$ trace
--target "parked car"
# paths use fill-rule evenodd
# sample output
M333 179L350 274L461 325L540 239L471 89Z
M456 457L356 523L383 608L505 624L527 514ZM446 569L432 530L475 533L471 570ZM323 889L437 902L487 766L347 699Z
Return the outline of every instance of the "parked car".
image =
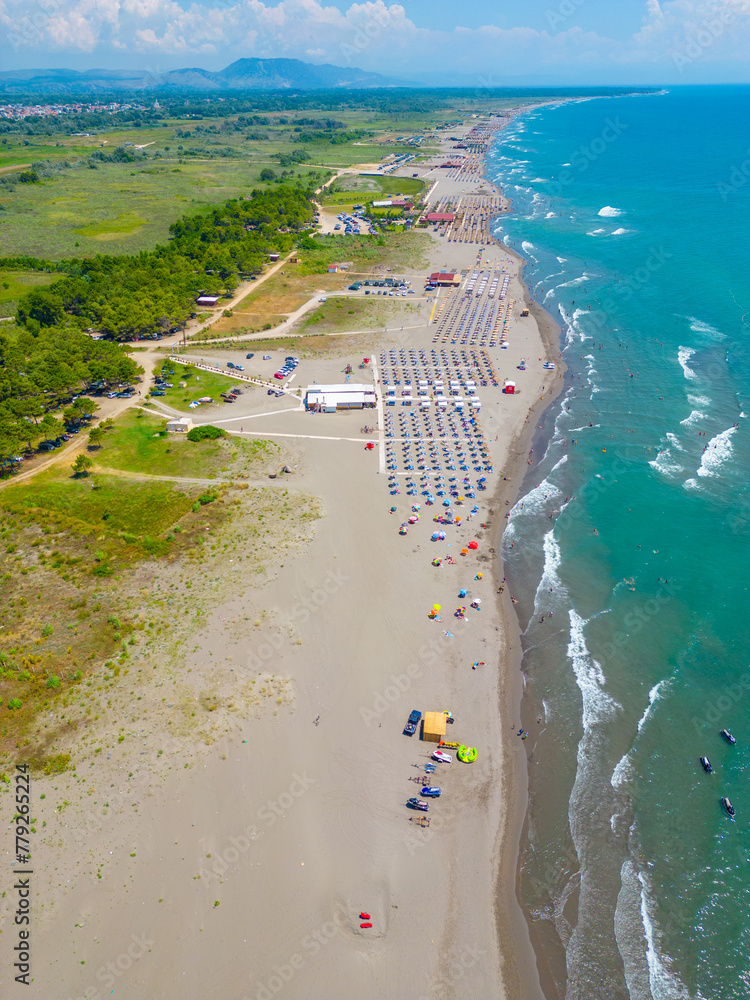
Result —
M274 373L274 378L281 380L282 380L286 377L286 373L282 371L278 371Z
M440 750L435 750L432 755L432 759L444 763L452 763L452 756Z
M243 366L239 364L235 364L234 366L235 370L242 372L244 372L244 366Z
M420 792L421 796L425 797L429 797L436 798L440 796L442 789L439 787L423 787Z
M226 367L233 369L235 368L235 364L232 362L230 361L226 363Z
M403 731L403 734L412 737L415 733L418 725L421 719L421 711L417 710L413 710L409 716Z
M158 389L154 389L151 393L152 396L165 396L166 394L164 390Z
M278 391L276 391L275 394L276 397L281 397L285 395L284 391L282 390Z
M251 352L246 354L246 359L252 359L254 356L254 352Z
M411 797L407 802L407 807L425 812L429 811L429 803L421 800L415 797Z

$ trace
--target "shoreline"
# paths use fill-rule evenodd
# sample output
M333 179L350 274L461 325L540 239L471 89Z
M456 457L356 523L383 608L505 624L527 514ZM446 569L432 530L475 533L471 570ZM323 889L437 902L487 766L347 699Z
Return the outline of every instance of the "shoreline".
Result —
M550 970L550 957L545 949L537 928L521 897L521 865L530 819L530 779L529 760L536 744L532 740L525 754L518 754L519 764L514 770L514 785L511 790L512 813L507 822L507 834L516 846L514 852L499 850L501 860L497 881L498 898L507 884L511 867L516 898L524 923L512 929L511 937L523 936L523 952L530 946L535 964L533 983L527 981L522 995L528 996L528 986L537 986L545 1000L561 1000L555 980ZM555 359L556 366L550 391L529 410L528 425L521 429L509 449L515 460L508 486L500 479L498 494L498 507L508 500L511 508L521 497L525 479L535 466L525 470L521 463L535 439L538 421L554 404L563 392L566 367L563 360L561 346L562 328L554 317L534 297L524 277L524 272L529 263L525 257L499 239L492 237L519 264L519 280L523 289L525 305L535 320L546 351ZM508 635L507 651L509 664L516 668L508 675L509 691L504 699L501 693L499 709L506 733L510 717L521 718L521 724L532 734L531 722L539 715L532 703L522 666L523 654L521 641L522 627L508 591L499 594L498 608ZM489 147L483 157L483 181L500 194L503 215L511 210L511 201L486 172ZM504 752L512 756L518 745L508 737L504 740ZM504 525L498 543L497 573L504 568L501 552ZM504 928L498 913L498 938L502 939Z

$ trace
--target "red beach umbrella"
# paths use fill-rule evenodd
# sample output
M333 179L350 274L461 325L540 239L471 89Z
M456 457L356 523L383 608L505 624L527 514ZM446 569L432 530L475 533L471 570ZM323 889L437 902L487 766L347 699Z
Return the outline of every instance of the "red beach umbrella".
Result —
M468 548L474 550L478 549L478 545L477 541L472 541L468 544Z

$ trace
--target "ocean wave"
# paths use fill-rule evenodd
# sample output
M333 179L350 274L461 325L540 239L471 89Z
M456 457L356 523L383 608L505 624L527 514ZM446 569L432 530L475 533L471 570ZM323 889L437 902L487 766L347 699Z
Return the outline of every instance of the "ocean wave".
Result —
M589 231L588 230L587 235L592 236L600 235L606 232L605 231L602 227L602 229L598 229L593 231Z
M668 690L673 678L665 678L654 686L649 693L649 702L637 726L638 732L641 732L653 710L653 707L656 702L664 699L664 693Z
M671 432L667 432L666 437L670 444L675 448L680 451L684 451L684 449L680 443L679 440L675 434Z
M681 426L690 427L707 418L707 414L700 410L693 410L689 416L680 422Z
M696 349L680 346L678 352L678 361L683 370L686 379L693 380L697 378L695 371L686 364L696 353Z
M556 213L551 211L546 214L545 218L547 219L554 218L556 217Z
M648 463L654 470L666 476L673 476L683 472L683 467L678 463L674 461L669 448L665 448L658 453L657 457Z
M615 236L616 235L622 235L626 234L630 232L630 230L623 228L618 228L618 229L612 232L611 235Z
M522 248L525 253L529 253L535 249L534 245L527 241L522 241Z
M697 395L688 393L688 400L692 405L696 407L701 406L710 406L711 402L711 398L701 395Z
M511 509L508 520L510 524L516 517L544 513L548 506L562 496L560 489L545 478L541 483L536 486L518 501Z
M597 213L601 217L616 217L624 214L623 210L610 206L605 206Z
M607 680L599 662L592 658L585 641L584 630L587 622L571 608L569 612L570 626L570 639L567 649L567 655L571 662L576 680L582 696L582 721L584 733L589 733L593 726L608 722L621 707L604 689Z
M657 929L654 914L656 909L655 896L645 873L639 871L638 876L641 886L641 913L646 941L646 955L648 964L650 989L653 1000L690 1000L689 994L668 967L668 959L660 954Z
M534 603L534 615L547 611L552 603L557 604L561 596L564 601L567 596L567 592L558 573L559 568L562 562L562 554L559 544L554 536L554 528L544 535L543 541L544 565L542 575L536 593ZM555 594L556 598L551 597L551 592Z
M733 447L731 439L737 428L733 426L722 432L710 440L703 454L700 467L697 471L697 475L702 477L719 476L719 471L724 464L731 459L733 452Z
M691 331L702 334L706 334L719 339L725 339L726 335L711 325L695 317L690 316L687 317Z
M621 790L623 786L631 784L636 775L635 768L633 764L633 756L632 751L628 751L620 760L614 768L610 782L611 786L617 791Z

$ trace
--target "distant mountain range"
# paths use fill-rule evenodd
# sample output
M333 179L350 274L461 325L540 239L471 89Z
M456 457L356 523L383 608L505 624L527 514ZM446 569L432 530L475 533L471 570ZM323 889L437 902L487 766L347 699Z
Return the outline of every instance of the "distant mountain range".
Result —
M282 90L361 89L412 86L409 82L390 78L356 68L343 68L328 64L316 65L293 59L272 59L242 58L217 73L198 68L177 69L163 74L136 70L89 70L81 72L67 69L16 70L0 72L0 91L69 93L85 91L142 90Z

